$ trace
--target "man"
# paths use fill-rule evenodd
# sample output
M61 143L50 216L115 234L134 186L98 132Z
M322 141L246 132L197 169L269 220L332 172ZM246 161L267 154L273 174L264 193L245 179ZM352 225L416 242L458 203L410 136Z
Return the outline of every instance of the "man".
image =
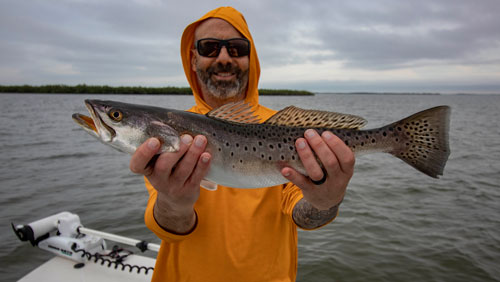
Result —
M353 173L354 156L351 150L333 134L326 132L319 136L315 130L307 130L304 138L296 140L296 148L309 176L305 176L288 167L282 169L282 174L292 183L260 189L242 189L219 186L217 191L200 190L200 183L210 167L211 153L204 151L208 140L203 136L182 136L180 150L175 153L162 153L153 166L148 165L160 147L159 140L152 138L141 145L131 159L130 167L133 172L145 175L145 180L150 196L145 214L145 223L162 241L152 281L295 281L297 267L297 226L306 229L314 229L322 226L334 219L348 183ZM190 111L205 114L210 110L229 102L243 100L253 106L254 112L264 120L276 113L258 104L258 83L260 68L255 47L244 18L239 12L229 7L222 7L212 11L186 28L181 39L181 56L186 76L193 91L196 104ZM317 160L316 155L323 164L323 170Z

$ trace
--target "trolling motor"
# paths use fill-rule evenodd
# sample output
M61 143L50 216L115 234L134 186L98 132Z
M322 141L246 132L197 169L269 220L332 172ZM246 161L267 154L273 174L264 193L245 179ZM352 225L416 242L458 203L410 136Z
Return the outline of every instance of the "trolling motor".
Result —
M104 239L136 247L143 252L147 250L159 252L160 245L151 243L87 228L83 227L81 223L78 215L67 212L62 212L57 214L35 221L26 225L15 225L11 223L12 227L18 238L22 241L29 241L32 245L48 251L60 256L82 263L93 255L99 255L99 252L106 250L106 243Z
M106 249L106 243L103 238L93 235L80 233L79 230L82 226L78 215L67 212L62 212L57 214L35 221L26 225L17 225L11 224L13 229L17 236L22 241L29 241L33 246L37 246L41 249L51 252L57 255L71 259L78 262L84 262L86 258L74 250L83 250L88 253L97 253Z

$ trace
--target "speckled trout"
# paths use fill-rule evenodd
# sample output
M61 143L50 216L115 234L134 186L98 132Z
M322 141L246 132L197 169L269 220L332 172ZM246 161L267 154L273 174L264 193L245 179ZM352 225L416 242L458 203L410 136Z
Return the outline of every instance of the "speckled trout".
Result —
M157 137L161 143L161 152L174 152L179 150L181 134L205 135L208 141L206 149L212 156L211 166L206 177L205 188L214 189L216 184L230 187L249 188L269 187L289 182L280 174L281 168L289 166L307 176L295 148L295 140L303 136L306 129L312 128L321 133L327 130L338 136L357 155L365 153L385 152L393 155L420 171L435 178L442 174L450 152L448 142L450 108L446 106L439 106L422 111L394 123L379 128L364 130L360 129L366 124L366 120L358 116L317 110L306 110L291 106L284 108L268 119L262 122L252 111L251 106L243 102L227 104L204 115L184 111L112 101L86 100L85 104L91 117L75 113L72 118L86 131L104 143L121 151L133 154L138 146L151 137Z

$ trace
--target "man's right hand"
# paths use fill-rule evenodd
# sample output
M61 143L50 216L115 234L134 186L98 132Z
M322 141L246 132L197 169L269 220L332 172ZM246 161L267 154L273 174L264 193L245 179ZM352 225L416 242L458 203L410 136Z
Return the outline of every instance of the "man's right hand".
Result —
M145 175L158 193L157 199L154 210L154 215L157 222L166 230L181 234L188 233L193 229L196 222L196 216L193 207L199 196L200 190L200 183L207 173L210 164L211 156L205 149L207 142L206 137L199 135L193 139L190 135L183 135L181 138L181 144L178 152L170 153L161 153L154 164L152 160L160 149L160 143L158 139L154 138L149 139L137 148L130 161L130 170L135 173Z

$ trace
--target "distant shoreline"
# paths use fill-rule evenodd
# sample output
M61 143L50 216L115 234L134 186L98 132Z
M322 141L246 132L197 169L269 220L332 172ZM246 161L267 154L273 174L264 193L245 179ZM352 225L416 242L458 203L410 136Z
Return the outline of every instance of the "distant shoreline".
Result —
M375 92L321 92L316 94L323 94L344 95L370 95L374 94L381 95L431 95L444 95L441 93L421 92L379 92L373 91Z
M192 95L192 90L188 87L152 87L130 86L121 86L117 87L102 85L89 85L81 84L76 86L64 85L46 85L38 86L24 85L0 86L0 93L36 94L85 94L122 95ZM314 93L302 90L276 89L259 89L259 94L262 95L289 96L313 96Z

